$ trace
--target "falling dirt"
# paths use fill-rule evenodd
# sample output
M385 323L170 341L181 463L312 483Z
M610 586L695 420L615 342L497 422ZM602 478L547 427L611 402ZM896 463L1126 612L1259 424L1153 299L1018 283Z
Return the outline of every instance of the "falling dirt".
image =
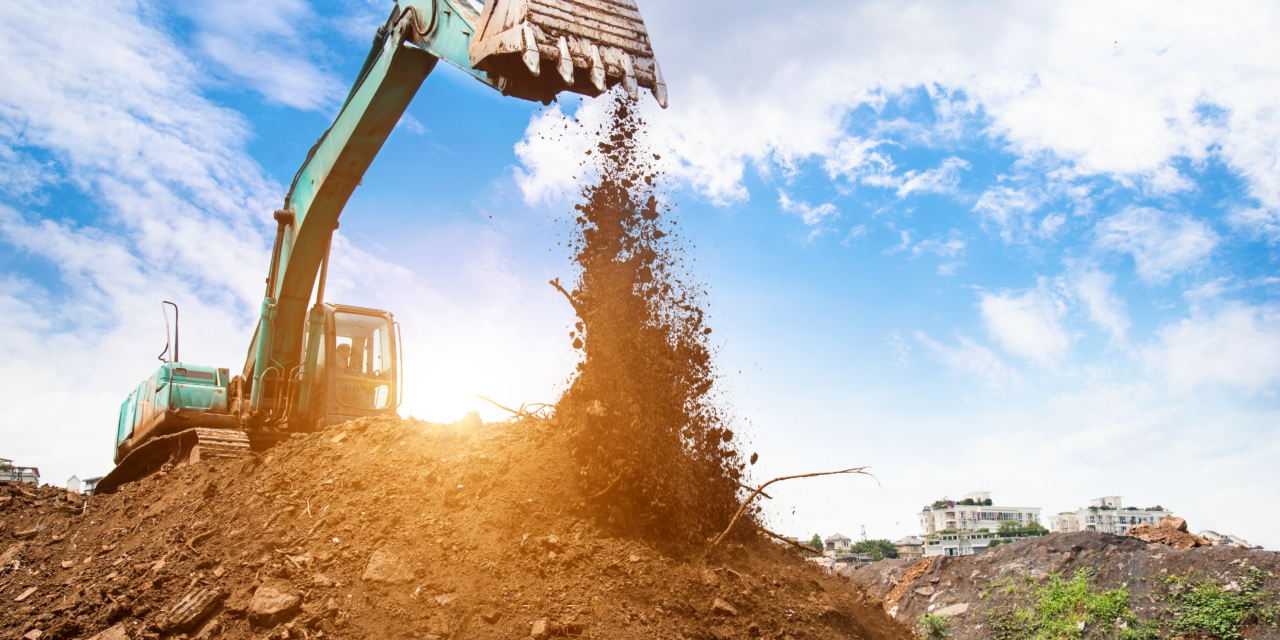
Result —
M596 165L598 179L584 190L572 227L574 261L580 272L570 292L553 282L569 299L579 319L570 338L583 355L575 376L556 408L557 419L571 432L579 485L603 520L619 530L634 530L672 548L699 548L723 529L739 506L736 496L744 466L724 409L711 396L716 377L708 342L711 329L705 325L700 290L682 269L682 252L668 208L662 204L657 189L661 176L653 166L658 158L643 143L645 124L630 101L614 96L610 121L600 129ZM752 532L749 525L735 532Z

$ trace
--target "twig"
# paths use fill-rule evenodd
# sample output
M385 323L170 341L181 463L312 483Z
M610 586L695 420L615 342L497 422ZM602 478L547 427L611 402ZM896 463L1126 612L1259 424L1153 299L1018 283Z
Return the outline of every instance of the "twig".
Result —
M741 488L746 489L750 491L754 491L754 488L739 482L733 481L738 486ZM774 499L769 495L767 493L761 492L760 495L768 499Z
M787 543L800 549L812 552L822 556L822 552L809 546L790 539L773 532L761 526L757 525L757 528L764 533L774 538Z
M771 480L763 484L752 493L743 503L724 531L712 542L711 547L717 546L729 533L740 517L755 498L763 493L763 489L773 483L785 480L829 475L846 474L862 474L876 478L872 474L865 472L866 466L830 472L821 472L780 477Z
M484 400L508 412L530 419L536 419L537 417L522 410L512 409L502 405L483 395L475 395L474 397Z
M212 529L208 531L195 536L191 539L186 542L186 546L193 551L195 551L193 544L197 542L212 535L216 530Z
M573 296L560 285L558 277L548 282L552 285L552 286L562 293L570 303L576 312L581 310L579 302L575 300Z
M613 481L603 490L588 499L592 501L599 499L611 491L618 483L625 474L626 469L623 469Z

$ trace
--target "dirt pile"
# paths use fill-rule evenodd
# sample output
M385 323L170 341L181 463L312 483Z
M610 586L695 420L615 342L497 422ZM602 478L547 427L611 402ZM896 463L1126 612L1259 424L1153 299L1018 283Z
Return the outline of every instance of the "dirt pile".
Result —
M1229 546L1202 547L1183 550L1103 533L1083 532L1030 538L971 556L926 558L922 560L887 560L843 570L843 574L881 599L884 607L897 619L916 628L922 636L952 637L958 640L1045 638L1099 638L1129 640L1155 640L1159 638L1280 638L1280 553Z
M661 175L653 168L656 158L643 144L644 123L629 101L615 95L610 122L600 130L597 156L598 181L584 190L571 231L574 262L580 273L569 292L553 282L569 299L579 319L570 338L583 357L570 387L557 404L556 416L571 432L580 488L593 497L590 504L615 526L644 532L650 539L674 546L701 545L722 530L739 506L736 497L744 466L725 412L712 396L716 375L707 341L712 329L705 325L700 290L684 269L682 247L675 234L676 222L656 191Z
M1180 550L1185 550L1201 546L1213 546L1213 542L1197 535L1189 533L1185 519L1167 516L1157 526L1145 523L1134 526L1127 532L1125 536L1135 537L1145 542L1164 544Z
M0 638L164 638L509 638L566 636L592 638L901 638L910 632L886 616L879 602L841 578L826 575L772 543L752 538L706 557L672 555L634 531L598 519L577 486L579 466L572 452L573 436L550 421L441 425L394 418L360 420L287 441L251 459L190 465L122 487L119 493L88 498L53 488L9 484L0 487Z

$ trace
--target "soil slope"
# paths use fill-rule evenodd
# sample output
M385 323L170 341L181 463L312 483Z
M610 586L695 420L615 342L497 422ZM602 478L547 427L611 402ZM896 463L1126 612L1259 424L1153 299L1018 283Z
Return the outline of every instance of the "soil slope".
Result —
M190 465L125 486L114 495L85 497L56 488L9 484L0 489L0 638L211 638L505 638L567 636L595 638L851 638L877 640L910 637L909 629L887 616L880 602L844 578L829 576L771 542L752 536L709 555L684 551L595 514L578 485L569 434L551 421L441 425L391 417L357 421L289 441L250 459Z

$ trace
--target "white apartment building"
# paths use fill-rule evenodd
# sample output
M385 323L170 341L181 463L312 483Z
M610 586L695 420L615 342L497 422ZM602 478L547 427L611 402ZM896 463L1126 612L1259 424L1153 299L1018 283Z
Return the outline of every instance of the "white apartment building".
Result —
M1140 523L1156 524L1173 513L1158 506L1147 509L1140 509L1133 507L1123 507L1121 496L1106 496L1091 500L1090 506L1081 508L1073 512L1064 512L1049 516L1048 522L1050 531L1054 533L1070 533L1082 531L1094 531L1123 536L1132 527Z
M941 556L962 556L973 555L985 551L993 541L1001 536L993 531L978 533L955 533L936 535L925 540L923 546L923 557Z
M919 513L921 536L927 538L941 531L976 532L982 529L997 531L1002 521L1016 521L1021 526L1026 526L1033 522L1039 522L1041 507L1027 507L995 506L991 498L991 492L981 491L967 494L961 501L941 500L925 508Z

